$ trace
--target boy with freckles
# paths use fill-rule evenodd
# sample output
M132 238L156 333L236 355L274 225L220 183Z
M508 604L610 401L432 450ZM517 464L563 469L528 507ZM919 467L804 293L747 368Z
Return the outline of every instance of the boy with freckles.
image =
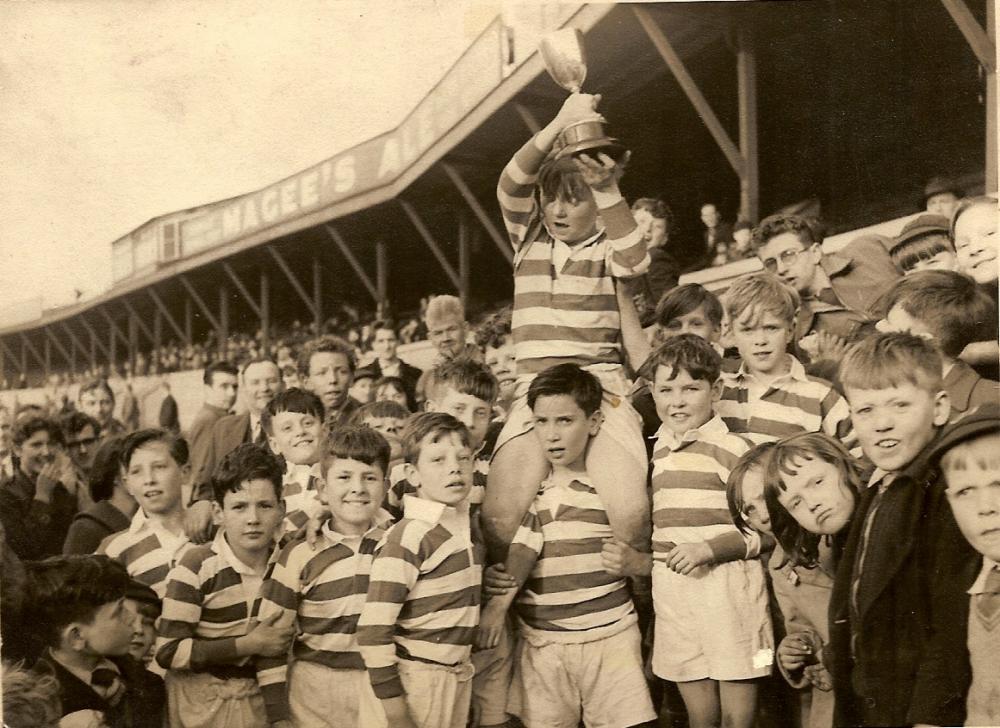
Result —
M935 438L949 417L949 395L943 390L941 357L929 342L907 333L877 333L851 347L841 363L838 375L850 406L852 421L864 453L875 468L859 499L834 580L830 604L830 647L828 663L836 695L835 725L871 726L916 724L961 725L964 719L969 679L967 667L962 670L967 602L959 597L969 586L961 582L978 556L961 535L947 505L940 473L932 460Z

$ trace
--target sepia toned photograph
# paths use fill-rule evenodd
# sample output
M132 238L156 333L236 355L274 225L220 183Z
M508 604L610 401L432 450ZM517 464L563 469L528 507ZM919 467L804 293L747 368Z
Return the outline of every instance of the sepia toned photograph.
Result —
M3 728L846 728L856 726L1000 726L1000 324L996 0L755 0L598 2L486 0L10 0L0 4L0 160L0 649Z

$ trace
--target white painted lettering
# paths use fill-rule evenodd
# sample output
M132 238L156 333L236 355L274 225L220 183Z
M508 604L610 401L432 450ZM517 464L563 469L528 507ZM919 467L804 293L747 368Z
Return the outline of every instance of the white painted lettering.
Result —
M244 201L243 210L244 213L240 232L244 232L249 229L257 227L260 225L259 215L257 210L255 198L251 196Z
M398 140L393 137L389 137L385 143L377 175L380 180L385 177L391 174L398 174L401 168L401 164L399 144Z
M337 159L334 167L335 177L335 182L334 191L337 193L343 193L352 190L357 180L354 155L346 154Z
M227 239L235 236L239 234L242 228L241 221L242 221L241 204L232 204L225 207L221 212L222 230L222 237Z
M278 190L273 187L263 191L260 196L260 200L261 216L265 222L272 222L279 218L278 197Z
M319 177L319 172L314 169L304 173L300 178L300 200L302 208L309 208L318 204L319 200L319 191L318 187ZM329 163L324 163L322 168L326 168Z
M298 192L298 180L294 178L281 184L280 191L280 207L282 216L286 217L299 211Z

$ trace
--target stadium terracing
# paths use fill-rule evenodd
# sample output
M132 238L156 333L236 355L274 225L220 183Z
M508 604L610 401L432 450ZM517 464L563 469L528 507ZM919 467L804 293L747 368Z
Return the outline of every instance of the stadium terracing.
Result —
M170 340L187 345L213 331L221 343L234 330L269 330L276 317L321 322L335 301L355 301L370 309L412 311L428 293L453 292L482 306L510 298L512 257L493 193L501 167L521 143L555 113L566 93L547 76L536 48L542 33L562 26L582 29L590 63L584 91L603 94L602 111L634 154L622 189L627 197L660 196L693 221L700 203L710 200L752 222L774 210L819 205L833 244L869 225L895 233L901 217L915 212L920 187L928 177L947 173L971 191L996 190L996 132L994 0L815 0L791 3L536 4L493 20L398 127L254 192L156 217L112 243L113 287L94 298L44 311L39 298L25 310L0 311L0 381L38 381L50 373L121 364ZM758 264L748 260L696 273L694 278L714 288Z

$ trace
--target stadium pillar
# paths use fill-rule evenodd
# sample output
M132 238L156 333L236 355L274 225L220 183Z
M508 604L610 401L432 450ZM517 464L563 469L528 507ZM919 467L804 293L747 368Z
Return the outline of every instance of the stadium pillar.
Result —
M102 352L108 360L109 366L113 365L113 354L112 350L105 346L104 342L99 340L96 332L91 325L83 315L80 315L79 320L90 336L91 344L91 356L96 369L97 353L97 349L100 348Z
M135 325L144 335L150 342L154 342L154 337L153 333L138 312L127 299L123 298L122 297L121 302L129 315L134 319ZM138 335L135 339L138 345Z
M29 352L30 351L39 365L43 367L46 379L49 373L48 364L46 360L38 351L28 338L24 332L20 332L20 336L22 341L22 360L24 364L25 371L27 368L27 362L25 350L25 346Z
M158 312L162 314L163 317L186 347L191 344L190 333L190 326L187 327L187 333L180 327L175 319L170 313L162 299L153 288L149 288L147 291L154 303Z
M43 341L44 367L45 379L46 377L46 384L51 371L51 341L46 337Z
M112 317L103 306L97 309L104 318L108 325L110 333L110 346L112 366L117 366L118 359L116 345L116 339L121 338L124 344L131 350L130 339L120 330ZM130 351L125 353L130 356Z
M218 354L220 359L224 359L226 355L229 333L229 309L228 292L227 288L224 284L220 284L219 289L218 341Z
M154 357L158 364L159 361L160 350L162 343L162 325L163 317L161 311L157 308L154 309L153 332L154 336L153 345L154 355L151 359L150 364L152 364Z
M738 31L737 69L739 116L739 141L744 165L743 172L740 176L740 216L754 225L759 221L759 191L757 110L756 59L753 37L750 31L742 27Z
M293 288L305 304L310 313L315 319L316 309L313 301L294 272L277 249L272 246L267 246L267 250L291 284Z
M5 353L7 349L5 342L0 338L0 385L2 385L2 389L12 388L7 380L6 373L6 358Z
M21 367L22 375L27 383L27 353L24 342L22 340L21 353Z
M236 288L243 297L247 304L259 319L261 316L261 310L259 304L253 297L243 282L236 273L229 263L222 261L222 266L227 275L233 283Z
M184 312L185 316L184 321L184 325L185 337L189 344L193 343L193 314L191 299L187 298L183 300L185 304Z
M46 336L46 342L56 347L58 350L65 363L70 365L72 371L75 373L75 357L72 357L70 353L52 331L50 327L46 326L42 328Z
M73 331L69 326L67 322L64 321L59 323L73 344L73 350L74 355L78 350L86 355L89 350L89 367L96 367L96 354L93 350L93 345L90 349L82 344Z
M399 199L399 203L410 220L449 278L456 291L461 291L461 282L458 274L450 263L435 239L414 208L409 202Z
M261 268L260 275L259 316L263 335L262 340L262 347L265 354L269 355L271 346L270 337L270 316L269 299L270 295L269 278L267 271Z
M389 308L388 293L388 261L386 244L384 240L378 239L375 244L376 256L376 277L377 299L377 314L378 318L383 318L387 316Z
M470 230L466 216L461 210L458 214L458 233L460 296L464 309L468 310L469 299L468 301L470 272L470 263L469 244Z
M9 347L6 339L0 339L0 352L3 356L0 359L3 363L0 367L0 377L6 378L6 363L8 359L13 365L17 369L20 376L26 376L26 372L16 356L13 353ZM8 382L11 388L15 388L14 383Z
M312 261L312 277L313 289L314 311L314 318L317 336L322 334L323 317L322 296L322 270L319 255L314 255Z
M136 318L133 314L129 313L127 317L128 357L131 375L135 376L137 368L138 328Z
M513 102L513 106L532 135L538 133L542 128L532 111L525 106L517 102Z
M512 266L513 256L509 239L501 233L480 202L475 196L456 168L444 162L441 166L469 207L486 230L507 262Z
M940 0L967 41L982 68L986 84L985 99L986 117L985 160L985 192L992 195L997 191L998 179L997 173L996 64L995 21L995 0L986 0L986 30L981 26L963 0Z

